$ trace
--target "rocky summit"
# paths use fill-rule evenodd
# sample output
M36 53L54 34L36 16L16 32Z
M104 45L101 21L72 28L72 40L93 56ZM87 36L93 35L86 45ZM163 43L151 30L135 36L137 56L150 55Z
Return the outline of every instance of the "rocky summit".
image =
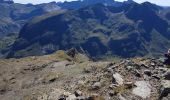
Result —
M88 58L86 55L78 53L74 48L68 51L64 51L60 50L50 55L40 56L35 56L18 59L5 59L0 60L0 98L3 100L160 100L170 100L170 81L167 77L170 75L169 72L170 67L163 64L164 58L159 58L155 59L151 58L142 58L120 59L116 59L109 61L94 61Z

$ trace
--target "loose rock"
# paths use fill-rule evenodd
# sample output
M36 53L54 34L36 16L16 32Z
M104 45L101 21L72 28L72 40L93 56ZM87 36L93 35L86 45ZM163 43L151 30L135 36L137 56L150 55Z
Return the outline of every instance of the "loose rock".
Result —
M165 79L166 80L170 80L170 68L163 76Z
M127 100L121 95L119 95L119 100Z
M170 80L162 80L161 83L161 93L160 98L165 97L170 93Z
M97 82L93 84L92 89L96 89L94 90L100 89L101 85L101 83L99 82Z
M126 88L130 89L134 86L133 82L127 82L123 84L127 87Z
M115 73L114 75L113 73L113 80L112 81L114 84L123 85L123 81L124 81L122 77L119 73Z
M81 96L82 96L82 92L78 90L76 92L75 90L75 95L76 97Z
M151 76L151 71L149 70L144 70L144 74L149 75L147 76Z
M97 95L93 95L91 96L86 100L106 100L101 96Z

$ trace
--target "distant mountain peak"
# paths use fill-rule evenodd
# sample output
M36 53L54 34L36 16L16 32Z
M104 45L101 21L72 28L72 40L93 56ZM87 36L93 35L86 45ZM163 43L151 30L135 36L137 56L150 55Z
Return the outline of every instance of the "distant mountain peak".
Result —
M129 4L136 3L136 2L132 0L128 0L123 2L126 4Z
M127 0L127 2L131 3L135 3L134 2L133 0Z
M0 0L0 3L6 3L13 4L15 2L12 0Z
M61 2L57 2L57 5L61 7L61 8L72 9L77 9L92 5L99 4L99 3L104 5L107 6L112 6L119 7L123 5L124 4L130 4L135 2L132 0L130 0L122 2L117 1L113 0L78 0L76 1L69 1Z

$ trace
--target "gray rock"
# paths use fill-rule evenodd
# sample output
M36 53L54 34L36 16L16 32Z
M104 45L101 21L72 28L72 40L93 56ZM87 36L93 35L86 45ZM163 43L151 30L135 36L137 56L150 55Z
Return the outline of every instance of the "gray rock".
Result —
M76 93L74 93L76 97L81 96L82 96L82 92L78 90L76 91L74 92Z
M67 52L66 52L68 56L72 57L73 59L77 53L78 55L78 51L74 48L69 49Z
M143 67L148 68L150 67L146 64L141 64L140 66Z
M71 95L70 95L65 99L68 100L77 100L76 96L73 94Z
M117 93L113 91L109 91L109 96L112 97L116 95Z
M107 68L113 68L111 67L115 65L113 63L109 63L107 66Z
M154 67L156 64L153 62L151 62L150 65Z
M66 96L62 95L59 95L61 96L57 99L60 100L66 100ZM49 97L49 99L54 99L54 97Z
M123 96L119 94L119 100L126 100Z
M152 74L150 70L144 70L144 74L149 75L147 76L151 76L151 74Z
M41 95L38 99L39 100L65 100L71 95L73 94L70 93L65 91L65 90L60 89L57 89L53 90L54 91L47 93L49 94L44 93L42 97ZM73 99L72 98L72 100L73 100Z
M162 80L161 83L161 91L160 98L166 97L170 92L170 80Z
M114 84L123 85L124 80L123 80L122 76L118 73L114 73L116 74L113 74L113 80L112 81Z
M129 89L133 88L134 84L133 82L127 82L123 84L125 85L123 86L127 86L125 87Z
M96 89L94 90L99 89L100 89L101 85L101 83L99 82L97 82L92 85L92 89Z
M160 67L159 68L155 68L158 70L164 73L166 73L168 69L169 68Z
M109 87L111 89L112 89L117 85L115 84L110 84Z
M110 73L114 73L113 69L111 68L107 68L107 71Z
M170 68L163 76L166 80L170 80Z
M86 99L89 100L105 100L103 97L97 94L94 94L90 96Z
M137 77L141 77L141 75L139 71L137 70L135 70L135 74Z
M87 100L87 97L81 96L80 96L75 99L77 100Z
M135 84L137 87L133 89L132 93L145 99L145 98L150 97L151 91L151 84L150 86L149 82L143 81L137 81Z
M128 70L132 70L134 68L131 66L126 66L127 71Z
M153 75L152 76L152 77L158 80L160 80L161 79L159 75L155 74Z

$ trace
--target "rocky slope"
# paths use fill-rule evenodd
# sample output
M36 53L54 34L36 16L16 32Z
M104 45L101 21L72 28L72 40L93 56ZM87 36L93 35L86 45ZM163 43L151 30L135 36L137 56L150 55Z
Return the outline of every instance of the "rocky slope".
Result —
M163 8L148 2L141 4L134 3L130 4L126 4L122 6L118 7L110 6L105 6L101 4L97 4L92 6L85 7L77 10L68 11L64 13L48 17L42 20L40 18L39 21L33 20L28 23L24 26L20 32L19 36L15 42L9 53L8 57L21 57L35 55L42 55L51 53L57 50L63 49L65 50L74 47L78 49L82 49L88 54L93 57L108 55L117 55L123 57L129 57L151 55L157 56L163 54L170 46L170 37L169 39L170 31L170 26L168 17L168 8Z
M32 99L41 100L156 100L160 99L165 100L170 100L170 79L169 81L170 73L170 67L163 64L163 58L159 58L155 59L151 58L137 58L117 60L105 61L98 61L94 62L90 60L85 56L79 53L74 49L72 49L66 52L62 51L58 51L51 55L28 57L20 59L0 59L0 98L3 100L20 100L18 99L27 100L34 100Z

